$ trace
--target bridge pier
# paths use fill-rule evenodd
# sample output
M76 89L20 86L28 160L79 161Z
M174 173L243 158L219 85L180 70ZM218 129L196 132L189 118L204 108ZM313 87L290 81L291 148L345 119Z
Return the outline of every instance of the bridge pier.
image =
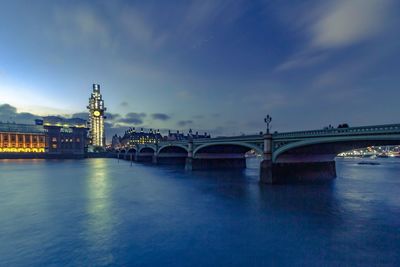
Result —
M139 153L136 158L136 161L139 162L143 162L152 163L154 158L153 159L153 154L145 153Z
M188 143L188 153L187 157L185 161L185 170L188 171L192 171L193 169L193 139L190 139Z
M272 169L273 175L275 183L302 182L315 182L328 181L336 178L336 170L335 161L328 161L326 162L321 162L287 163L274 163Z
M197 170L218 169L245 169L246 167L246 160L243 156L243 158L221 158L213 159L193 158L191 161L191 166L192 170Z
M277 183L277 179L276 178L273 174L273 165L272 160L263 160L260 164L260 173L259 178L260 183L267 184L275 184Z
M158 157L157 153L158 149L158 142L157 140L155 147L154 154L152 156L152 163L155 165L159 164L158 163Z
M264 148L263 159L260 164L260 173L259 175L260 183L269 184L273 184L277 183L276 178L273 174L272 150L272 135L268 133L264 135Z
M185 163L185 170L188 171L192 171L193 169L193 158L191 157L187 157Z
M156 151L152 157L152 163L156 165L158 162L158 158L156 153Z

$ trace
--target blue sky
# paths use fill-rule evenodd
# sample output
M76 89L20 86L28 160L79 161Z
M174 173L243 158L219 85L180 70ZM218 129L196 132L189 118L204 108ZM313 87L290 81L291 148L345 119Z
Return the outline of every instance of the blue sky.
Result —
M399 1L392 0L276 1L205 0L195 1L2 1L0 11L0 120L25 122L39 115L59 115L68 116L85 111L93 83L99 83L110 115L107 126L108 136L131 126L150 128L208 131L215 136L258 132L264 128L263 117L269 113L273 118L273 130L283 131L320 128L345 122L353 125L399 123L400 73Z

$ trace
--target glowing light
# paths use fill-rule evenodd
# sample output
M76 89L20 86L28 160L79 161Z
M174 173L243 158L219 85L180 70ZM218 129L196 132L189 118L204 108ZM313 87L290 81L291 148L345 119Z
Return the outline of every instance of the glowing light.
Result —
M45 151L45 149L43 148L1 148L0 146L0 153L44 153Z
M87 108L89 109L90 113L89 121L90 129L89 134L91 141L92 145L104 147L105 145L104 121L105 118L103 114L106 109L104 106L104 102L101 95L100 90L100 86L95 84L93 86L93 91L89 100L89 104Z

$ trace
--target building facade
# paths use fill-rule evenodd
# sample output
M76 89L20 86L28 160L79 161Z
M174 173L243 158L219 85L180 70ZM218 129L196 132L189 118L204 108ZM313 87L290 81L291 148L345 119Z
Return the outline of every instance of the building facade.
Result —
M45 139L45 132L42 126L36 125L32 125L9 123L0 123L0 153L44 153L46 145Z
M84 157L87 150L87 128L86 121L82 119L76 118L68 119L51 116L43 117L43 126L46 136L46 151L48 155L53 156L58 156L75 158L79 158Z
M126 146L138 144L154 144L162 140L163 140L163 136L161 135L159 130L155 131L151 129L147 132L144 131L142 127L140 131L138 131L133 127L134 128L129 128L125 133L123 137L121 138L120 143L121 146Z
M199 134L197 131L193 134L192 130L190 129L188 134L186 134L186 135L178 130L178 131L174 133L170 131L168 131L168 136L165 137L165 140L170 141L174 141L189 140L189 138L196 139L212 138L211 137L211 135L206 133L202 134Z
M89 104L87 107L89 111L89 139L91 145L96 146L105 147L106 140L105 137L105 131L104 127L105 113L106 109L104 105L104 101L100 92L100 85L96 84L93 84L93 91L89 100Z
M140 131L136 131L135 126L125 131L124 135L122 137L115 135L113 136L111 148L114 149L118 149L122 147L128 147L133 146L139 144L155 144L164 141L183 141L191 139L198 139L209 138L211 137L208 133L200 134L197 132L193 134L191 129L187 135L183 133L178 131L173 133L170 130L166 136L161 135L160 130L156 130L150 129L149 131L145 131L141 127Z

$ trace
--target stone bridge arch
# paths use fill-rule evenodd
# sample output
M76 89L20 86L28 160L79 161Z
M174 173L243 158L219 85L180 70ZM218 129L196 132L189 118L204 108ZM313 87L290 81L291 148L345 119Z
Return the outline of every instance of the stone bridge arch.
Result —
M274 163L287 162L310 162L333 161L334 159L339 153L370 146L395 145L400 144L400 134L398 135L382 135L360 136L347 136L325 137L312 139L308 139L292 142L282 146L273 152L272 159Z
M132 160L134 159L137 152L136 148L134 147L130 147L132 148L127 149L125 155L125 159L129 160L133 159Z
M137 151L137 149L135 148L131 148L127 149L126 153L129 154L138 152Z
M172 150L185 151L187 153L188 153L188 149L187 146L180 144L168 144L170 145L165 145L160 147L157 152L157 154L164 153L168 153L174 151Z
M153 160L154 155L156 151L155 147L151 146L144 146L139 148L136 158L137 161L142 162L152 162Z
M186 159L188 156L188 149L186 146L179 144L175 144L171 145L166 145L159 148L157 155L157 163L162 164L179 165L183 165L186 163Z
M142 146L144 147L140 147L138 150L139 153L153 153L157 150L152 146Z
M243 153L245 153L253 149L254 150L258 153L262 154L263 153L262 148L254 144L242 142L212 142L214 143L209 143L200 145L195 148L193 152L193 157L195 157L197 153L201 152L201 150L205 150L206 148L215 147L222 148L223 150L224 146L226 148L225 152L229 152L229 148L234 148L234 147L238 148L242 148L241 151L246 151Z
M117 153L117 157L120 159L125 159L126 150L124 149L119 149Z
M258 153L262 153L262 148L254 144L243 142L212 142L200 145L196 147L193 152L193 159L191 168L194 169L239 169L246 168L246 161L245 154L249 151L253 149Z

